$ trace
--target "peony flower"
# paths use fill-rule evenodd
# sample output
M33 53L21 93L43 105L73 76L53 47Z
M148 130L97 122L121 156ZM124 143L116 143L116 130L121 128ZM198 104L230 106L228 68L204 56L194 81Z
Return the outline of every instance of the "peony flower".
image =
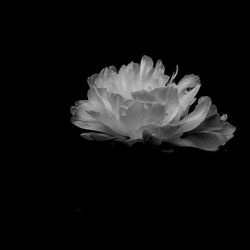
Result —
M174 81L178 71L178 66L176 71L171 78L164 74L164 66L159 59L154 67L152 59L143 55L140 65L132 62L126 66L124 64L117 73L114 67L105 68L100 73L88 78L89 89L87 94L88 100L78 101L75 106L71 108L72 118L73 124L83 129L92 131L81 134L84 138L92 140L118 140L131 144L140 141L145 141L152 137L158 145L163 142L167 142L175 145L193 147L210 151L215 151L233 137L235 127L226 122L227 115L220 116L217 111L210 98L206 96L200 98L193 111L189 112L190 106L195 104L196 98L195 97L201 87L199 77L195 75L186 75L177 85Z

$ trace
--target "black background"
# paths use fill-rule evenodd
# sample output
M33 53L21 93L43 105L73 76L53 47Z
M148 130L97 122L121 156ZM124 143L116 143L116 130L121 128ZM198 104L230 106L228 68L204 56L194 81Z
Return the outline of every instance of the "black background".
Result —
M49 136L43 149L49 156L42 159L38 167L44 179L41 188L42 199L39 204L43 209L44 219L41 225L43 238L48 236L57 244L62 244L73 249L83 248L135 246L167 246L171 244L197 245L201 246L211 244L236 244L246 236L245 228L247 203L245 167L240 157L240 121L239 102L241 93L235 86L238 82L240 56L244 57L241 48L240 30L230 12L226 12L223 8L203 6L198 10L191 6L181 9L149 6L135 7L132 3L127 6L101 6L85 6L70 8L66 6L58 6L41 17L38 49L42 64L42 71L48 73L43 80L46 84L46 88L53 100L45 100L45 107L49 102L50 110L44 129ZM112 146L106 143L84 141L80 136L81 130L70 123L70 107L78 100L87 99L87 77L99 72L105 67L113 65L118 68L132 61L139 62L143 55L149 56L155 61L161 59L166 68L165 72L169 75L179 66L178 81L186 74L195 74L200 76L202 86L197 96L209 95L217 107L220 114L228 114L228 121L236 127L235 137L217 152L213 153L187 148L176 148L173 154L164 154L146 145L136 145L130 148L120 145Z

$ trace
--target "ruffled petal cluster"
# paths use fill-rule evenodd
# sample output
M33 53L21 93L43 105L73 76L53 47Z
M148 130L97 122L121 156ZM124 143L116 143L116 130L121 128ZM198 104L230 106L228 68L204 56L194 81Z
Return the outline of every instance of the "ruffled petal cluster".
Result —
M193 111L189 112L190 107L196 100L196 96L201 86L199 77L194 75L186 75L177 85L174 81L178 68L171 78L164 74L165 69L161 61L157 61L155 68L151 58L143 56L140 64L132 62L126 66L124 64L117 73L114 67L105 68L100 73L88 78L89 89L87 95L89 100L78 101L75 106L71 108L73 124L83 129L92 131L81 134L84 138L92 140L108 140L115 139L131 143L144 140L149 136L155 139L154 141L158 143L167 142L177 145L182 146L194 147L210 151L215 151L233 137L235 127L226 122L227 115L219 115L216 108L212 103L211 99L207 96L199 98L197 103Z

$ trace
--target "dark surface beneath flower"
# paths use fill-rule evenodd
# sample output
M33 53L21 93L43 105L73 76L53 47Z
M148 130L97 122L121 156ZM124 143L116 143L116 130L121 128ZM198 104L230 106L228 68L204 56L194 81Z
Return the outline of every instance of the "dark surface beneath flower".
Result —
M149 244L154 244L156 238L166 235L171 238L182 234L183 240L187 241L197 237L201 240L206 240L210 237L221 237L221 231L230 233L241 219L242 197L240 193L241 187L239 181L239 171L236 167L237 163L231 153L232 148L229 144L216 152L209 152L192 148L174 147L170 145L166 148L172 153L167 154L159 151L155 144L145 143L136 143L131 146L121 143L111 143L107 141L89 141L76 137L77 145L71 150L70 159L65 158L65 165L60 171L60 191L59 196L62 203L57 214L62 214L64 219L59 222L64 231L65 237L73 237L77 243L84 238L86 242L95 242L96 246L118 244L128 246L133 242Z

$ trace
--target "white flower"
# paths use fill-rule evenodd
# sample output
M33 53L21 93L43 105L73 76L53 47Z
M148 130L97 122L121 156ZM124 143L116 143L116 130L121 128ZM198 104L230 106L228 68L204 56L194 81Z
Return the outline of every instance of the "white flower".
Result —
M142 141L149 137L155 138L158 143L167 142L182 146L189 146L211 151L217 150L220 146L225 144L233 135L235 128L226 121L227 117L226 114L220 117L215 106L211 104L211 100L208 96L199 98L198 103L193 111L189 113L190 106L196 101L195 97L201 85L198 76L192 75L186 75L177 85L173 82L178 70L171 78L164 74L164 66L160 60L156 63L155 68L151 58L144 56L141 61L140 65L132 62L126 66L124 64L117 73L114 67L106 68L102 70L100 74L95 74L87 80L90 88L87 95L89 100L79 101L71 110L73 115L72 122L80 128L98 132L93 132L83 133L82 136L88 139L105 140L114 139L130 142Z

